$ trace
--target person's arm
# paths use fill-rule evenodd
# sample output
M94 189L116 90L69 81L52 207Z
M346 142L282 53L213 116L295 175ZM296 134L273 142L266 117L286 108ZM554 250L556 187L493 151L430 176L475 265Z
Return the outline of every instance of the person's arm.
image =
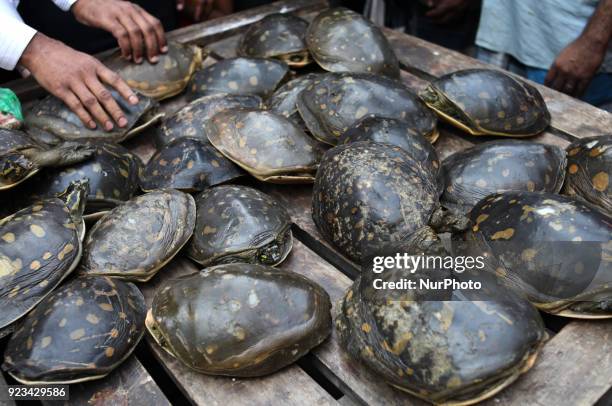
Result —
M573 96L579 96L584 93L603 62L612 34L612 0L601 0L597 8L579 37L560 52L549 70L545 80L545 84L555 89Z
M36 32L35 30L23 23L17 11L15 2L8 0L0 0L0 25L2 28L2 32L0 35L0 68L6 70L14 70L23 52Z

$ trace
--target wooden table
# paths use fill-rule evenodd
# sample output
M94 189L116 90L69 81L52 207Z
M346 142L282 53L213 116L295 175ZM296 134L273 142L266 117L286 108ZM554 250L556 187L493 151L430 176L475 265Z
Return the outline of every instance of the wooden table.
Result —
M163 352L149 338L143 341L133 357L104 380L72 386L69 404L121 405L181 405L188 402L199 405L348 405L357 404L380 405L423 405L422 401L391 388L350 358L340 349L335 331L328 340L297 363L271 376L255 379L236 379L212 377L193 372ZM610 404L612 397L612 321L571 321L552 318L549 326L557 332L546 344L535 366L510 387L485 403L489 405L579 405ZM296 241L293 251L282 267L301 273L318 282L328 291L334 302L339 300L359 271L357 266L339 253L321 237L311 218L311 186L271 185L253 181L253 185L279 199L291 213ZM168 34L172 40L204 46L211 52L206 64L234 55L239 33L246 26L273 12L292 12L309 19L328 4L324 1L310 0L286 0L177 30ZM385 33L390 40L401 62L403 82L416 91L423 89L432 79L455 70L483 66L482 62L404 34L385 29ZM549 129L531 140L565 147L574 139L608 133L612 127L612 115L568 96L538 85L547 103L552 116L552 124ZM180 256L174 260L151 281L141 286L148 302L160 285L173 278L199 270L195 264ZM435 146L442 158L483 140L468 136L453 128L442 125L440 138ZM21 80L10 84L23 101L33 100L44 93L32 80ZM147 161L155 151L152 143L144 136L127 142L127 146ZM166 112L172 112L184 105L186 100L179 96L161 106ZM0 387L4 384L0 374Z

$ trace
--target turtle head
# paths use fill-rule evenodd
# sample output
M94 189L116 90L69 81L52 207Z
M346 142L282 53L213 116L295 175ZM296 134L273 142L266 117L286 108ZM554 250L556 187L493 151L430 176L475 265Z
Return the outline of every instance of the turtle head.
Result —
M80 180L71 182L68 187L64 191L57 195L57 197L64 201L70 212L72 219L80 219L83 214L89 192L89 179L82 179Z
M0 175L1 183L3 184L7 183L12 184L21 180L33 169L33 163L30 161L21 154L17 153L10 153L0 158Z
M279 235L277 239L261 248L257 252L257 258L258 262L264 265L274 266L280 263L286 256L292 247L292 235L290 229L288 229Z

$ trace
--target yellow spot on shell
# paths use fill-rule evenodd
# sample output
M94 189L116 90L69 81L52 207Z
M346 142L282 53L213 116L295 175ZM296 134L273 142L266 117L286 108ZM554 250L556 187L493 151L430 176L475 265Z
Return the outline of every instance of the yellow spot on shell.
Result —
M117 338L119 335L119 331L117 329L113 328L110 333L110 337L113 338Z
M41 343L41 347L44 348L48 347L51 343L52 341L52 337L48 336L47 336L43 338Z
M535 257L537 255L537 251L535 249L530 248L523 250L523 252L521 254L521 258L525 261L532 261Z
M43 258L44 260L48 260L52 257L52 253L50 252L45 252L44 256L43 254Z
M367 323L363 323L361 327L362 331L366 332L364 333L369 333L371 330L371 326Z
M33 225L30 225L30 230L36 237L40 238L44 237L46 233L45 232L43 228L35 224L31 224Z
M194 161L190 160L192 161L190 161L187 163L187 167L188 169L192 169L194 165Z
M125 169L121 168L119 170L120 175L125 178L128 178L129 176L129 174Z
M37 260L35 260L31 262L30 267L31 270L36 270L40 269L41 265L41 263Z
M204 235L208 234L212 234L216 232L217 230L216 228L208 226L205 226L203 232Z
M238 88L238 83L235 81L231 81L229 82L228 83L228 87L233 90L238 90L239 86Z
M66 325L67 321L67 319L63 318L58 325L60 326L58 327L64 327Z
M535 183L532 181L528 181L527 184L527 190L531 192L533 192L535 189Z
M359 119L366 115L368 113L368 109L366 107L362 106L358 108L355 114L355 119Z
M498 118L501 118L502 119L506 117L506 113L503 111L499 111L497 114Z
M115 351L113 347L108 347L105 349L105 353L106 357L110 358L111 357L114 355L114 351Z
M608 188L609 182L609 177L607 173L603 172L599 172L594 176L592 180L594 188L598 191L603 192Z
M489 216L488 214L481 214L477 217L476 222L476 224L479 224L485 221Z
M86 317L86 319L89 323L94 324L98 324L100 320L96 315L92 314L88 314Z
M70 333L70 338L73 340L77 340L85 336L85 330L81 328L81 329L74 330L74 331Z
M249 79L249 83L253 86L257 86L258 84L258 78L255 76L251 76Z
M575 148L574 148L569 151L568 152L568 156L573 156L577 154L581 151L581 148L579 147Z
M33 344L32 338L30 337L29 336L26 342L26 346L28 350L32 348Z
M74 250L74 245L69 243L70 244L66 244L62 250L62 251L59 252L57 256L60 261L64 259L65 255L68 254Z
M102 310L107 311L113 311L113 306L109 303L101 303L98 305Z
M594 148L590 150L589 155L592 157L596 157L602 154L603 152L604 151L599 148Z
M1 238L7 243L11 243L15 241L15 236L14 234L9 232L9 233L4 234Z
M569 173L571 174L575 174L578 170L578 166L575 164L571 164L568 169Z
M491 238L493 240L504 239L508 239L512 238L515 232L516 231L512 228L507 228L507 229L494 233Z

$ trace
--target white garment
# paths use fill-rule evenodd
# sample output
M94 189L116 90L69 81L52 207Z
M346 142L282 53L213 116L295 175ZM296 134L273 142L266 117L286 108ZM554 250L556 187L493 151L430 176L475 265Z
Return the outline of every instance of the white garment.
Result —
M22 54L36 32L34 29L25 24L17 12L17 8L20 0L0 0L0 69L13 70L21 57ZM64 11L68 11L77 0L52 0L56 5Z

